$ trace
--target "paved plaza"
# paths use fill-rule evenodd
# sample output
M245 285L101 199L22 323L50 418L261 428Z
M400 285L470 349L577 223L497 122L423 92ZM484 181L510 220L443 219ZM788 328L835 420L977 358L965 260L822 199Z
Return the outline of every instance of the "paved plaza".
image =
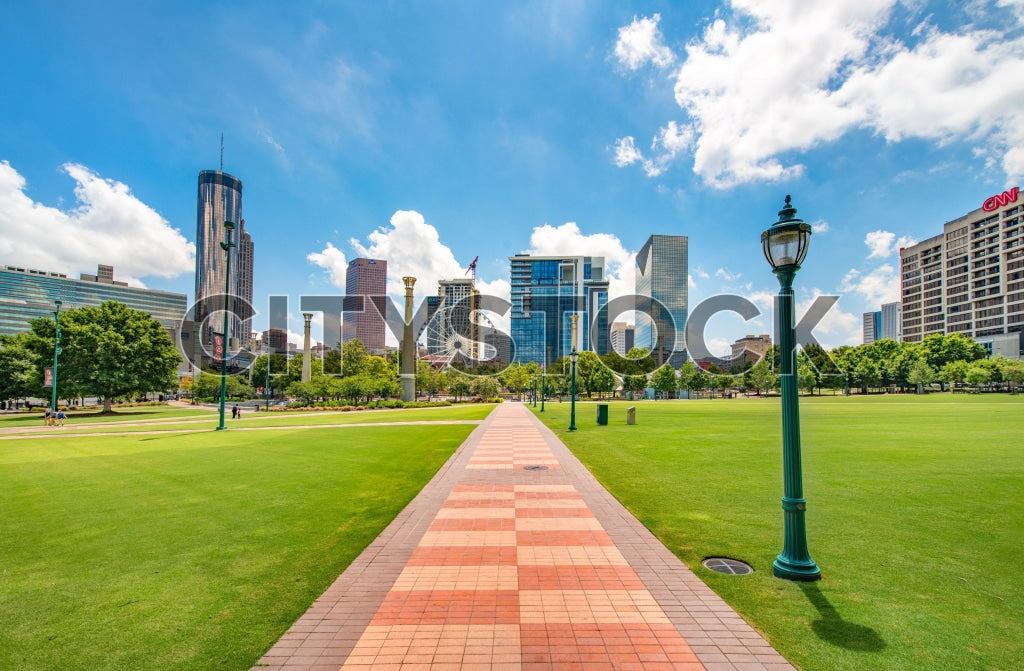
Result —
M257 670L340 669L359 671L398 669L591 669L780 670L793 668L595 481L566 447L521 404L503 403L472 434L421 493L256 664Z

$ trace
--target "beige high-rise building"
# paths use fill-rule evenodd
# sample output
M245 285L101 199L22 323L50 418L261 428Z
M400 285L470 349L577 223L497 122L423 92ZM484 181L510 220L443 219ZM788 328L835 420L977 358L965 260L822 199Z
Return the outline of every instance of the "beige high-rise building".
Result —
M906 342L920 342L928 335L961 332L981 341L1024 330L1024 204L1018 186L983 200L978 209L944 224L940 234L900 251L902 321L902 339Z

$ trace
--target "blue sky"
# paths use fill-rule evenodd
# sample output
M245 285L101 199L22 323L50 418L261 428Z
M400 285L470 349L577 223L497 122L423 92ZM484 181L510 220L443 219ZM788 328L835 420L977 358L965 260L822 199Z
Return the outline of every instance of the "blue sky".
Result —
M861 313L898 298L898 246L939 234L943 223L980 207L985 198L1020 183L1024 165L1024 1L958 3L878 0L687 2L189 2L7 3L0 33L0 261L74 275L111 263L120 280L193 295L197 172L219 167L221 132L225 137L224 169L244 181L244 216L256 247L255 303L265 308L267 294L289 294L293 315L303 294L339 293L346 261L365 254L387 258L395 295L402 275L417 276L417 297L435 291L437 279L464 276L465 267L479 255L478 278L485 292L508 296L508 256L519 252L604 254L613 277L613 293L632 293L633 255L651 233L690 236L690 305L723 292L749 297L764 313L748 323L727 314L711 319L706 337L717 354L742 335L771 331L771 299L779 288L760 252L759 234L775 220L786 193L816 231L796 288L802 305L821 293L841 298L814 333L827 346L860 343Z

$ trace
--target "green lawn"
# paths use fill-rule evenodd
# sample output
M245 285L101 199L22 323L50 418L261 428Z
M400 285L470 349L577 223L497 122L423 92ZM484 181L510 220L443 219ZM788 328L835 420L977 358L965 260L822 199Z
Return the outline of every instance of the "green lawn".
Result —
M542 417L607 488L710 586L765 635L797 668L812 670L929 669L1024 669L1024 588L1020 576L1024 538L1024 396L943 394L927 396L801 398L804 488L809 551L823 573L820 583L796 583L773 578L770 567L783 541L781 420L779 399L751 399L612 403L610 426L596 427L594 405L577 405L577 433L568 433L569 404L548 403ZM708 556L734 556L754 565L754 575L726 576L705 570L699 563ZM626 405L637 407L637 426L625 425Z
M378 426L353 432L320 428L248 432L233 431L156 435L0 440L0 669L247 669L417 493L473 429L471 425L427 426ZM492 405L434 411L429 419L485 417ZM388 412L393 420L419 417L421 410Z
M122 422L130 422L179 418L217 416L206 409L177 406L155 405L157 406L116 407L113 415L102 415L99 408L68 410L66 424ZM43 426L43 408L8 414L0 414L0 429L7 428Z

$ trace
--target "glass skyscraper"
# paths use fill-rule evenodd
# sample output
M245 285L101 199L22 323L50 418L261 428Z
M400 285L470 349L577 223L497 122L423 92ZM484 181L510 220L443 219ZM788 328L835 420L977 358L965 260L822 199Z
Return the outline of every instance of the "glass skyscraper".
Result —
M250 337L249 328L250 315L248 305L252 305L253 245L251 239L244 229L245 222L242 218L242 181L222 171L205 170L199 172L196 245L196 307L195 322L202 324L201 336L208 347L214 334L220 332L223 324L217 319L206 321L214 313L224 309L222 296L226 288L233 300L232 309L237 316L229 321L228 343L230 350L248 345ZM232 238L236 246L231 249L231 278L226 277L227 254L220 244L227 241L224 221L231 221L236 226Z
M684 330L688 312L688 237L675 235L651 235L641 249L636 258L636 285L637 305L635 335L635 347L647 347L657 363L667 363L677 368L687 360ZM656 325L660 322L674 328L674 342L666 342L664 333L659 333Z
M515 350L515 359L521 362L536 362L548 367L556 360L570 353L574 344L577 351L592 350L600 354L608 353L609 336L606 311L600 311L608 302L608 281L604 278L604 257L564 256L543 257L520 254L510 257L511 277L511 335ZM571 343L571 314L579 314L577 342ZM591 321L597 314L604 323L595 325L593 335L591 331Z

